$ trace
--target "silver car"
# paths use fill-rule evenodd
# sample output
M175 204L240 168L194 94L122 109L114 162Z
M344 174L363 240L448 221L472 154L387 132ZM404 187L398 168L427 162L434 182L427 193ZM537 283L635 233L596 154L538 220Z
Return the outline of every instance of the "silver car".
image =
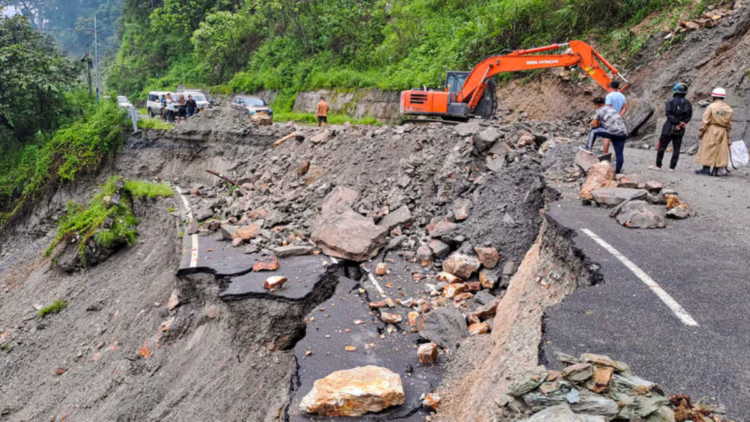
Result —
M248 96L236 96L233 101L231 105L233 109L243 111L247 111L250 115L258 113L266 113L273 116L273 112L264 99L258 97Z

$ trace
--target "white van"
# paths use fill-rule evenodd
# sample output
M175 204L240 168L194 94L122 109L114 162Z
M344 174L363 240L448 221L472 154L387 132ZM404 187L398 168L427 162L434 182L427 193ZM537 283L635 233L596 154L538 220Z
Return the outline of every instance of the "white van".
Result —
M175 94L171 92L167 91L153 91L149 93L147 101L147 112L150 117L160 116L162 108L161 100L162 96L166 96L168 94L172 94L173 98Z
M205 95L201 91L193 90L185 91L178 92L177 97L181 96L182 94L187 101L188 96L192 96L193 100L195 100L197 105L198 111L203 111L208 108L211 108L212 106Z

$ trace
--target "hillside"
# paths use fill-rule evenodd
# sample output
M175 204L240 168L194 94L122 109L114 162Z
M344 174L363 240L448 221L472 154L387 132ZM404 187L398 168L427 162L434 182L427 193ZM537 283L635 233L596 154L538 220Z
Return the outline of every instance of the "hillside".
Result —
M637 51L649 35L632 34L627 28L653 12L664 11L664 21L673 20L682 13L698 15L713 2L705 1L695 5L669 0L625 0L614 2L602 0L444 0L367 0L358 2L327 0L301 2L285 0L266 2L249 0L242 2L207 0L193 0L189 4L176 0L167 0L159 7L151 7L151 0L127 0L124 6L122 47L109 73L109 85L120 92L143 97L149 89L172 88L179 84L213 87L216 92L254 92L261 89L280 90L284 93L278 100L283 108L298 91L322 88L376 87L388 90L399 90L421 85L438 86L442 84L441 74L447 69L470 69L481 58L507 49L524 48L581 37L597 40L626 56Z

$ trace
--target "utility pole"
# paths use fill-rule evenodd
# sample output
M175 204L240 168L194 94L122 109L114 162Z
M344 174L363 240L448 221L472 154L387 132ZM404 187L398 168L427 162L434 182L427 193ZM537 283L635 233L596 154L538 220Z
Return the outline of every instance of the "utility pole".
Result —
M99 100L100 88L100 76L99 69L98 46L98 39L97 22L97 18L95 14L95 26L94 30L95 38L95 55L96 77L96 95L97 101Z
M89 46L87 43L87 48L85 57L86 59L87 78L88 82L90 97L90 99L93 99L92 80L91 71L92 65L92 61L91 56L89 52Z

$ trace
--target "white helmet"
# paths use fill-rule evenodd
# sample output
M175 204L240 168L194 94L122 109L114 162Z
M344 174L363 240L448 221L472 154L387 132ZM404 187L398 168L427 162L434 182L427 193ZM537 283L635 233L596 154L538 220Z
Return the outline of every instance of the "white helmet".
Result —
M726 96L726 92L724 88L718 87L716 88L715 88L711 94L712 97L721 98L725 98Z

